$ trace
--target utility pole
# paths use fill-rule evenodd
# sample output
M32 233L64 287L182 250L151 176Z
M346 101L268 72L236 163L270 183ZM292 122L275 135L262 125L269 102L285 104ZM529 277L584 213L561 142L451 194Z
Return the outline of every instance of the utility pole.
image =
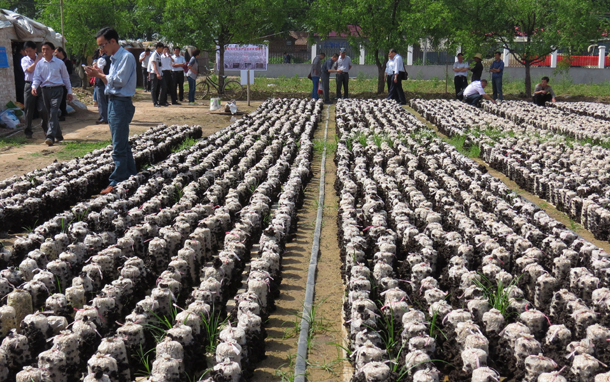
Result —
M63 5L63 0L60 0L60 12L61 26L62 42L62 46L64 49L65 51L65 45L64 28L64 24Z

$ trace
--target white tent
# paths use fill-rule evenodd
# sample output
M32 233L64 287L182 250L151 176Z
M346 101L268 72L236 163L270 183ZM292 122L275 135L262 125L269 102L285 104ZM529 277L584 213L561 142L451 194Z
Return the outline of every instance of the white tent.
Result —
M29 18L8 10L0 9L0 28L13 27L18 38L22 41L30 41L39 42L48 41L57 46L63 46L64 39L60 33L58 33L51 28L44 25Z

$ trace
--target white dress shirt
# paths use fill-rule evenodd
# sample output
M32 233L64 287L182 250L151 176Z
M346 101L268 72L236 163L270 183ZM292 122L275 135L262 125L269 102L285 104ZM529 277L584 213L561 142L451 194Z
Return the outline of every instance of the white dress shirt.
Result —
M34 75L34 71L30 72L27 72L27 68L28 68L36 61L32 59L27 55L21 58L21 66L23 70L24 74L24 78L26 82L27 81L31 82L32 80Z
M469 67L468 63L465 61L461 62L463 63L456 62L453 64L453 68L455 69L459 69L464 68L468 69ZM468 72L467 71L465 72L454 72L454 77L458 76L462 76L467 77Z
M160 68L164 71L171 71L172 69L172 62L171 57L172 56L163 54L161 57L162 68Z
M186 62L185 58L181 55L177 56L176 55L172 55L174 62L173 64L185 64ZM184 71L184 67L182 66L178 66L180 67L172 67L172 71Z
M141 67L144 68L148 68L149 60L151 55L146 56L146 52L145 51L140 54L139 59L142 59L143 57L143 61L141 63Z
M392 75L394 72L394 62L392 59L388 59L387 64L386 62L385 74L388 75Z
M404 66L402 57L398 54L397 53L394 57L393 62L394 60L394 74L398 74L400 72L404 72Z
M474 81L466 87L463 93L463 97L467 97L471 95L478 94L482 95L486 94L482 86L480 81Z
M152 52L149 58L148 71L150 73L155 73L155 71L153 65L154 62L157 62L157 69L161 75L162 69L163 69L161 65L161 54L160 54L155 50L156 51Z
M70 81L66 66L65 66L64 62L56 57L52 57L51 61L47 61L45 57L39 61L35 69L32 84L32 88L36 89L40 87L46 87L65 86L67 89L67 94L72 94L72 90Z
M344 73L348 73L350 69L350 66L352 66L351 59L347 54L343 60L340 56L338 59L336 63L336 70L340 70Z

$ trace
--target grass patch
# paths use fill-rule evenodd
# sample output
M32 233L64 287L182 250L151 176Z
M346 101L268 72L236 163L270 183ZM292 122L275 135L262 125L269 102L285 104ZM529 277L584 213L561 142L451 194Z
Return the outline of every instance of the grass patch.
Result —
M447 140L447 142L452 145L462 154L470 158L478 158L480 154L480 147L476 144L467 139L467 135L455 135Z
M68 160L77 157L81 157L95 150L104 148L112 144L111 141L102 141L98 142L66 142L63 146L61 150L56 153L57 158L63 160Z
M484 295L492 308L499 310L504 317L508 318L510 315L508 308L510 304L509 299L510 292L517 284L522 276L522 275L513 279L509 285L505 287L500 279L494 287L495 283L490 280L479 272L481 279L473 278L473 281L475 285L483 290Z
M20 147L26 144L27 143L27 139L23 136L18 136L20 137L12 137L0 138L0 150L6 150L11 148L12 147Z
M197 142L197 140L193 138L189 138L185 140L182 143L171 151L174 153L190 148Z

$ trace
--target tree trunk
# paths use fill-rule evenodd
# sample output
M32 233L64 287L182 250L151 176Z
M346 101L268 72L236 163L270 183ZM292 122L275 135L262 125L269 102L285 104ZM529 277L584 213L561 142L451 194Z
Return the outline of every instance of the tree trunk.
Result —
M524 62L525 70L525 91L527 98L531 98L531 74L530 70L531 66L531 62L530 61L526 61Z
M225 47L224 40L219 39L219 58L218 67L219 69L218 73L218 77L219 89L222 89L224 85L224 59Z
M377 68L378 68L378 79L377 94L382 94L384 91L386 81L385 80L385 63L382 63L379 58L379 50L376 50L374 55Z

